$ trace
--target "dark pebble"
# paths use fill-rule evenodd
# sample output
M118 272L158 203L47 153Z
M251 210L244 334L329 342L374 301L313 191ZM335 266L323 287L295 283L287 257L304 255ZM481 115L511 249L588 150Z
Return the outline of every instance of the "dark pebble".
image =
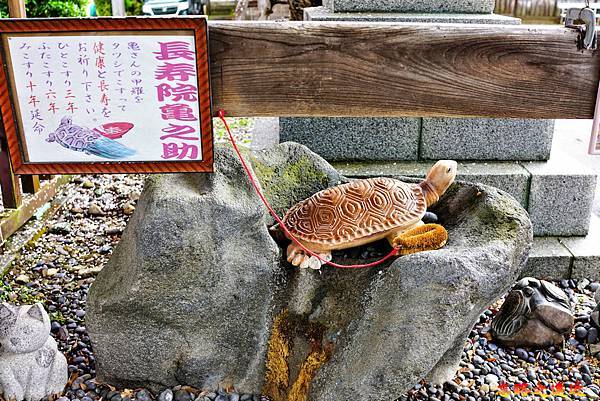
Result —
M158 400L159 401L173 401L173 393L171 389L166 389L159 395Z
M575 332L575 336L577 340L581 341L587 338L588 332L583 326L580 326L576 328Z
M521 348L517 348L515 351L515 355L521 359L527 361L529 357L528 352L525 350Z
M423 215L422 220L426 223L435 223L438 221L438 217L435 213L429 212L425 212L424 217Z
M179 390L175 393L174 397L175 401L192 401L193 399L191 395L188 391L183 390Z
M105 398L110 400L111 399L117 395L121 396L119 395L121 394L117 391L110 391L106 394Z
M151 395L147 390L143 389L136 393L136 397L135 397L137 401L150 401L152 400Z
M588 334L587 338L588 342L593 344L594 343L598 342L598 330L594 327L593 327L588 330Z

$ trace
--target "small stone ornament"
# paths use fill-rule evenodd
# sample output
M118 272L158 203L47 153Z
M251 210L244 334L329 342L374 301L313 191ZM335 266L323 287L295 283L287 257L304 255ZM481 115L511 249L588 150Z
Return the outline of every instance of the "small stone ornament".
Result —
M556 286L548 282L529 277L522 279L513 287L500 310L492 322L491 329L494 340L506 346L517 347L527 347L542 348L554 345L561 345L570 334L574 324L574 318L566 294Z
M3 302L0 306L0 394L6 400L22 401L38 401L48 396L62 392L67 383L68 368L66 358L58 350L56 341L50 336L50 318L40 303L32 306L13 306Z

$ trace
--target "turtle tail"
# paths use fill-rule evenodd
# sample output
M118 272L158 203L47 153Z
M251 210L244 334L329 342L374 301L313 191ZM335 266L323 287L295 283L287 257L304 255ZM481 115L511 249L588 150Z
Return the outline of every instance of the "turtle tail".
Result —
M399 255L405 255L430 250L435 250L444 246L447 242L448 238L448 234L445 228L438 224L425 224L403 233L394 239L393 244L394 247L399 249Z
M86 152L94 155L108 159L119 159L134 155L136 153L134 150L127 147L114 140L104 137L99 137L88 145L85 149Z

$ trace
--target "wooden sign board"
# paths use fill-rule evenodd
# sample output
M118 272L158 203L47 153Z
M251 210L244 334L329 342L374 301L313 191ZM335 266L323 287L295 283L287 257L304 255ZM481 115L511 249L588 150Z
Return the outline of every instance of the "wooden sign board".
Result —
M14 170L18 174L198 172L212 172L213 152L207 29L206 19L202 17L174 18L63 19L0 20L1 60L4 68L0 69L0 108Z

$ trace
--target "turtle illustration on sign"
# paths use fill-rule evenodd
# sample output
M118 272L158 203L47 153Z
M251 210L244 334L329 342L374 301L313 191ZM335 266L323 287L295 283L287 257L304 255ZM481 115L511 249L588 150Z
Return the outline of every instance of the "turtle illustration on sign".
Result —
M132 128L134 124L126 123L113 123L105 124L98 128L91 129L74 125L70 116L64 116L61 120L59 127L48 135L47 142L56 142L65 148L108 159L119 159L134 155L135 151L121 144L114 139L120 138Z

